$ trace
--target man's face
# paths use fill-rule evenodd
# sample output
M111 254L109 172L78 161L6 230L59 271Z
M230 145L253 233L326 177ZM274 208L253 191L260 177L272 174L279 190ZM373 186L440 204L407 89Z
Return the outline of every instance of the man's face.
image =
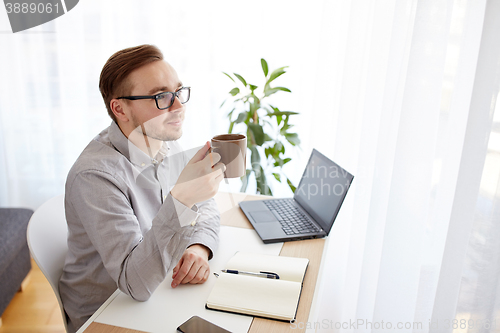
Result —
M172 105L167 109L163 110L159 110L154 99L137 100L129 101L124 105L125 112L128 114L135 131L146 134L148 137L163 141L178 140L182 134L182 126L185 115L185 108L176 97ZM181 88L182 84L173 68L166 61L155 61L139 68L135 70L129 75L128 80L132 87L130 96L154 95L165 91L174 92Z

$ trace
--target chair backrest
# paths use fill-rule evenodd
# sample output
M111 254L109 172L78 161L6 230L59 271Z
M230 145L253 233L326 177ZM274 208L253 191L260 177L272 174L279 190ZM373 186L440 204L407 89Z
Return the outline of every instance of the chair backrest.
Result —
M58 288L58 282L62 274L67 250L68 252L67 239L68 229L65 216L64 201L64 195L59 195L49 200L40 206L33 214L29 222L27 230L27 239L31 255L49 282L57 298L61 311L66 330L67 332L67 323Z

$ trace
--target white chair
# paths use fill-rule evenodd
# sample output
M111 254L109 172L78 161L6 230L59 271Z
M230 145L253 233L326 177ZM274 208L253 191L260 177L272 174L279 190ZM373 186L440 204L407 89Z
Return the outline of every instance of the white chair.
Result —
M63 319L66 331L67 331L67 325L66 318L58 288L58 282L62 274L66 254L68 250L67 241L68 228L65 217L64 202L64 195L59 195L49 200L40 206L32 216L29 222L27 230L27 239L31 255L49 282L55 294L59 304Z

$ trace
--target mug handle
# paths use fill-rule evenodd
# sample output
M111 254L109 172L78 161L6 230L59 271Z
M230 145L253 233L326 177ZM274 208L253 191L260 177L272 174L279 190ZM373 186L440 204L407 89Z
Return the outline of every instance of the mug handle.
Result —
M217 147L213 147L211 146L207 151L206 155L205 156L209 155L210 157L212 168L215 166L211 153L216 152Z

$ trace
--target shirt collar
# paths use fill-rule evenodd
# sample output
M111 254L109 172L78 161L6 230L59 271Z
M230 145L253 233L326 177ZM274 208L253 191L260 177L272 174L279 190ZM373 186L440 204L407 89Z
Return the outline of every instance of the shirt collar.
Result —
M153 159L149 156L131 142L122 132L117 123L113 121L109 128L109 134L110 140L114 147L132 163L140 168L145 168L151 165L154 165L162 162L165 156L167 156L168 152L171 149L166 141L164 141L157 155Z

